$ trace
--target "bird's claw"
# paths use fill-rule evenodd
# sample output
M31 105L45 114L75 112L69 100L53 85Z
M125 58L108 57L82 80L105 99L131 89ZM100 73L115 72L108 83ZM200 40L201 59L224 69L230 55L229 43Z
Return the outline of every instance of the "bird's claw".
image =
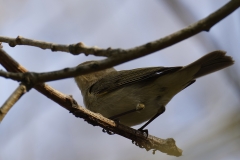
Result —
M140 129L142 128L138 129L138 131L140 131L144 136L146 139L148 136L148 130L146 129ZM141 148L144 148L144 146L139 144L140 143L135 142L137 141L132 140L132 143Z
M142 128L138 129L138 131L139 131L147 138L149 134L148 135L148 130L146 129L140 129Z
M154 149L153 152L154 155L157 150L155 149Z
M132 143L141 148L145 148L143 146L136 142L137 141L132 140Z
M103 129L102 130L103 132L109 134L110 135L114 135L115 133L109 130Z

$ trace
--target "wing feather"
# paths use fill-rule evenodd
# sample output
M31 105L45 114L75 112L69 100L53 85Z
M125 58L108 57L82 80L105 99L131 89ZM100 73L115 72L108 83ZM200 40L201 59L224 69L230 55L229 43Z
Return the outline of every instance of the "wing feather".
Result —
M90 93L97 94L102 94L110 92L114 90L119 89L127 85L131 84L150 79L151 78L156 78L165 74L168 73L177 71L183 67L151 67L149 68L141 68L130 70L124 70L116 72L111 73L111 74L106 76L92 85L90 89Z

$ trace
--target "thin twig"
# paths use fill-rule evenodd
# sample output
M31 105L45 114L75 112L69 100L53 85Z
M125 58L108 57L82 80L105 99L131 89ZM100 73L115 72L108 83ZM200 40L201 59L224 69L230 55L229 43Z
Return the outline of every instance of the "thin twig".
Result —
M46 84L38 84L33 87L44 95L57 103L68 110L74 115L78 117L82 118L89 123L95 126L99 126L105 129L120 135L129 139L135 142L135 144L141 148L145 148L148 151L153 149L153 151L158 150L169 155L178 156L182 156L182 150L177 147L175 143L174 139L170 138L166 139L161 139L150 135L149 134L147 138L143 133L139 131L120 124L116 124L115 122L104 117L98 114L92 112L78 105L76 101L70 96L65 95ZM28 71L24 67L19 64L4 51L5 50L0 49L0 62L8 71L15 72L23 72L21 73Z
M15 103L29 90L28 86L27 88L26 85L22 84L20 84L17 88L5 102L0 109L0 122L2 121L5 116Z
M16 38L12 38L8 37L0 36L0 42L4 42L9 44L9 46L14 47L17 45L26 45L31 46L38 47L42 49L50 49L53 51L57 51L68 52L74 55L80 55L78 54L83 53L86 55L93 54L91 55L99 56L103 56L107 57L109 56L106 51L105 49L102 49L95 46L93 47L89 47L85 45L85 44L81 42L74 44L67 45L63 44L56 44L48 42L30 39L19 36Z
M38 73L31 72L23 74L19 73L7 73L3 71L0 71L0 76L7 78L9 78L27 83L33 84L37 83L51 81L66 78L73 77L79 75L88 73L99 70L108 68L143 56L147 55L165 48L177 43L194 35L202 31L209 31L211 27L224 18L230 14L240 6L240 0L232 0L226 4L221 8L216 11L205 18L193 24L186 28L158 40L130 49L126 50L120 49L113 49L109 48L105 50L97 48L92 48L86 47L81 43L79 46L82 53L82 48L84 48L86 54L91 54L101 56L108 56L105 60L98 61L90 64L76 67L72 68L68 68L52 72ZM38 43L30 43L30 39L23 39L22 37L15 39L3 37L0 37L0 41L8 43L14 46L15 45L20 44L36 46L35 44L40 44ZM47 48L46 42L44 42L44 47L41 48ZM67 51L67 48L61 50ZM51 42L48 46L52 46ZM63 45L60 45L60 49Z

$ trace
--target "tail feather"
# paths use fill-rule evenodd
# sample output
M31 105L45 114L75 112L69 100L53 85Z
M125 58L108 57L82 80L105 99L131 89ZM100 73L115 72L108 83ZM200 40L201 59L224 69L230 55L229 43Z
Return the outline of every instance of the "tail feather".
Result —
M227 67L235 63L234 62L232 58L233 57L227 56L226 57L226 53L227 52L218 50L219 51L214 51L206 55L189 65L200 65L201 67L199 71L195 74L194 78L198 78L200 77L211 73L222 69Z

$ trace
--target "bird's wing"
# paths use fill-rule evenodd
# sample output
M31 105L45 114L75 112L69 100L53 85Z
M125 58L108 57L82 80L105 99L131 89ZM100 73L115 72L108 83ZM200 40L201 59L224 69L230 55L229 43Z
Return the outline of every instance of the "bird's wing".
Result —
M155 78L163 75L168 73L177 71L183 67L151 67L149 68L142 68L130 70L125 70L112 73L111 74L106 76L92 85L89 91L93 94L102 94L110 92L114 90L119 89L127 85L142 81L147 80L151 78Z

